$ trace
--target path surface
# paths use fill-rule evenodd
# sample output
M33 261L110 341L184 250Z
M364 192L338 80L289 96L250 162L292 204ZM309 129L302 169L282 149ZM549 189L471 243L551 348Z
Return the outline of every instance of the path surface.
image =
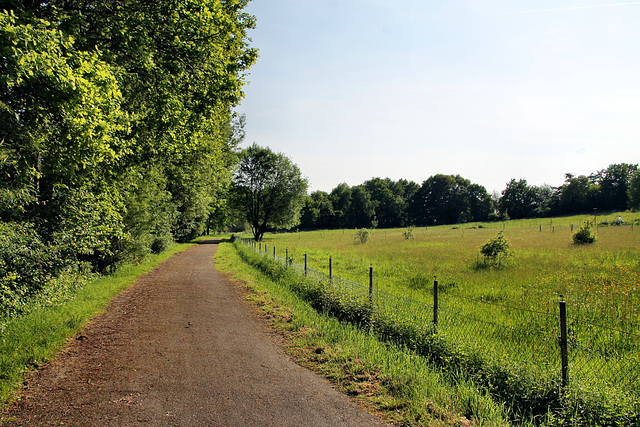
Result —
M51 425L94 426L130 426L135 425L180 426L384 426L377 418L360 410L351 400L335 391L327 381L292 362L277 344L277 340L252 314L244 303L237 287L213 267L213 255L218 245L213 241L207 241L173 257L114 300L104 313L95 318L60 357L33 376L23 391L23 397L8 409L9 420L3 426L47 426Z

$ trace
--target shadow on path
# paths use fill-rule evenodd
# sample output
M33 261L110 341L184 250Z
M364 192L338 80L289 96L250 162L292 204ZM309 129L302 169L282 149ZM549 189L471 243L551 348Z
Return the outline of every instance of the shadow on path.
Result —
M292 362L262 325L251 314L234 285L221 273L215 270L212 258L221 239L205 240L169 259L155 270L139 279L137 284L114 299L105 312L95 318L58 358L35 374L24 389L21 398L7 409L4 425L126 426L143 424L161 426L373 426L384 425L375 417L360 410L351 400L335 391L327 381Z

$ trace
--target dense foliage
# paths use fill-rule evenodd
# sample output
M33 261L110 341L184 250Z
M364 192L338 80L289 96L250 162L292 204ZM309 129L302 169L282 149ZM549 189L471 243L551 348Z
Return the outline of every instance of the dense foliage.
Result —
M411 181L373 178L360 185L350 187L345 183L340 184L329 193L318 191L311 193L304 202L299 228L303 230L347 228L384 228L414 226L423 226L537 217L546 217L590 212L632 209L640 210L640 171L637 164L614 164L589 176L566 174L565 183L558 187L529 185L525 179L511 179L500 194L489 195L485 187L471 182L459 175L448 175L438 174L430 177L420 185Z
M0 12L0 231L0 304L5 308L40 291L63 272L83 265L95 271L110 271L123 260L135 260L164 249L174 241L186 241L202 233L225 205L242 121L231 112L241 98L245 72L258 56L249 46L246 30L254 26L254 19L242 11L248 0L199 0L123 1L55 0L47 2L9 1Z
M240 153L240 162L234 175L230 201L250 227L256 241L260 241L267 228L283 228L288 229L297 224L302 199L307 190L307 181L301 175L299 168L288 158L280 153L275 153L268 148L260 147L255 143Z

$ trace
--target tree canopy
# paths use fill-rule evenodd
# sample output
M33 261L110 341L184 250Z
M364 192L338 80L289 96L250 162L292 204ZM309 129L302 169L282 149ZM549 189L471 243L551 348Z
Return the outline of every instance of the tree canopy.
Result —
M25 269L34 267L15 256L19 246L27 240L45 258L54 253L52 264L42 263L42 277L53 277L65 269L84 263L97 272L112 269L125 259L139 259L150 251L161 251L174 240L186 241L203 232L211 219L225 205L241 133L241 119L233 115L233 108L242 98L246 71L257 59L257 51L250 47L246 31L254 27L255 19L242 11L249 0L104 0L53 0L45 2L6 1L0 14L0 225L15 232L5 235L0 248L0 306L7 295L32 287Z
M266 147L261 147L254 143L240 153L240 162L233 178L232 200L237 210L243 214L250 227L256 241L260 241L268 227L288 229L299 223L299 214L303 204L308 185L306 180L301 175L299 168L291 160L281 153L276 153Z

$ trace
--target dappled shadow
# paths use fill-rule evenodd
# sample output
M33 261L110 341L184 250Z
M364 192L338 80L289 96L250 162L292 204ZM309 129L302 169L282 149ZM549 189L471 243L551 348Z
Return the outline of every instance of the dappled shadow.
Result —
M208 240L204 240L197 242L198 245L209 244L218 244L222 242L224 240L222 239L206 239Z
M216 238L215 239L211 239L203 240L196 243L198 244L212 244L229 243L233 241L229 238Z

